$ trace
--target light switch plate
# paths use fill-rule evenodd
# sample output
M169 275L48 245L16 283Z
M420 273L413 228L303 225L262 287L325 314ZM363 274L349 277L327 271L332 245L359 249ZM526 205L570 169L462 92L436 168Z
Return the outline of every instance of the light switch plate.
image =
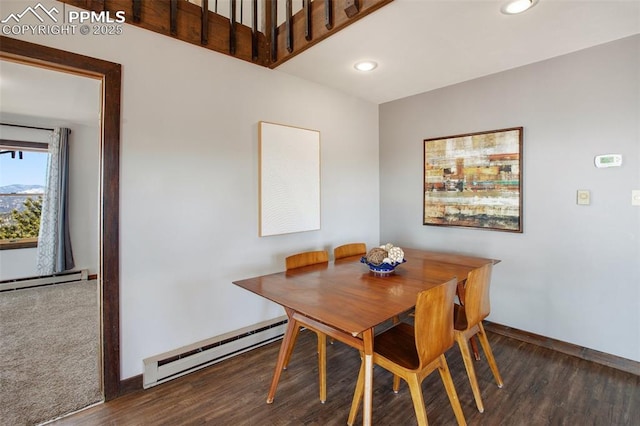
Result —
M590 203L590 191L588 190L578 190L577 193L577 204L580 205L589 205Z
M631 205L634 206L640 206L640 190L632 190L632 196Z

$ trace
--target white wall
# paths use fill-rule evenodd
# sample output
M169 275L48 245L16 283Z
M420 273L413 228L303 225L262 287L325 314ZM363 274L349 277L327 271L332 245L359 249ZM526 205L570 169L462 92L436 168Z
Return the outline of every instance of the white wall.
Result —
M634 360L640 361L640 207L631 207L631 190L640 188L640 35L561 57L381 105L380 117L381 239L403 245L477 254L503 260L493 269L491 321ZM422 225L423 139L524 125L524 232L520 234ZM605 153L623 154L623 167L596 170L593 156ZM577 189L591 190L591 205L579 207L576 203Z
M122 379L141 374L143 358L284 314L281 308L233 285L231 281L284 269L284 256L299 251L332 247L349 241L363 241L370 245L379 244L378 131L378 106L296 78L128 25L121 36L20 36L21 39L123 64L120 201L121 272L120 277ZM258 155L257 123L261 120L319 130L321 135L321 231L258 238ZM43 1L43 5L61 4Z
M70 201L70 231L72 247L76 269L86 269L91 274L98 274L99 264L99 162L100 142L98 127L51 119L57 113L53 107L50 116L41 117L21 116L0 113L0 122L17 123L42 127L69 127L72 131L70 138ZM37 259L37 248L25 248L24 249L0 250L0 280L38 276L36 265ZM48 143L51 132L4 126L0 126L0 137L11 140ZM96 84L96 94L78 94L99 98L99 84Z

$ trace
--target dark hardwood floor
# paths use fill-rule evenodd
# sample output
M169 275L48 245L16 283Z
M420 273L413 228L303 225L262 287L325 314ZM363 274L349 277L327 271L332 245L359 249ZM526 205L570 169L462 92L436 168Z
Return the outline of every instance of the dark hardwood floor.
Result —
M268 406L265 402L279 347L277 342L147 390L135 392L51 423L59 425L345 425L360 362L358 352L339 342L327 346L328 401L323 405L318 400L317 360L315 353L315 334L305 331L299 337L289 368L282 375L274 403ZM467 422L472 425L640 425L640 377L614 369L500 335L487 333L505 384L502 389L497 388L485 359L475 363L485 408L484 414L477 411L458 348L454 345L447 353L448 362ZM392 375L377 366L374 371L373 422L377 425L415 425L416 421L407 385L403 382L399 395L392 392ZM422 384L429 423L433 425L455 425L455 418L438 374L433 372ZM356 423L363 422L360 409Z

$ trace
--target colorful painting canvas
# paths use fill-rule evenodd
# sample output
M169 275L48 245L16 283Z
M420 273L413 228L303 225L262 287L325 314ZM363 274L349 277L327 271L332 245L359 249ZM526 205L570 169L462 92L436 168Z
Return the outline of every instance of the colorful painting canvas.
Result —
M424 139L424 202L423 225L454 226L514 232L522 232L522 155L523 127L512 128L430 139Z

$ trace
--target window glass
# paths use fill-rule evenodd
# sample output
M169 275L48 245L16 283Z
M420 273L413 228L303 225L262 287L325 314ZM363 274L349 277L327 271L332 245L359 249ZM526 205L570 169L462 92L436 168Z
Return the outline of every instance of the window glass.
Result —
M46 151L4 146L0 145L0 247L5 248L35 247L37 243L42 203L42 197L45 192L47 163L48 155Z

